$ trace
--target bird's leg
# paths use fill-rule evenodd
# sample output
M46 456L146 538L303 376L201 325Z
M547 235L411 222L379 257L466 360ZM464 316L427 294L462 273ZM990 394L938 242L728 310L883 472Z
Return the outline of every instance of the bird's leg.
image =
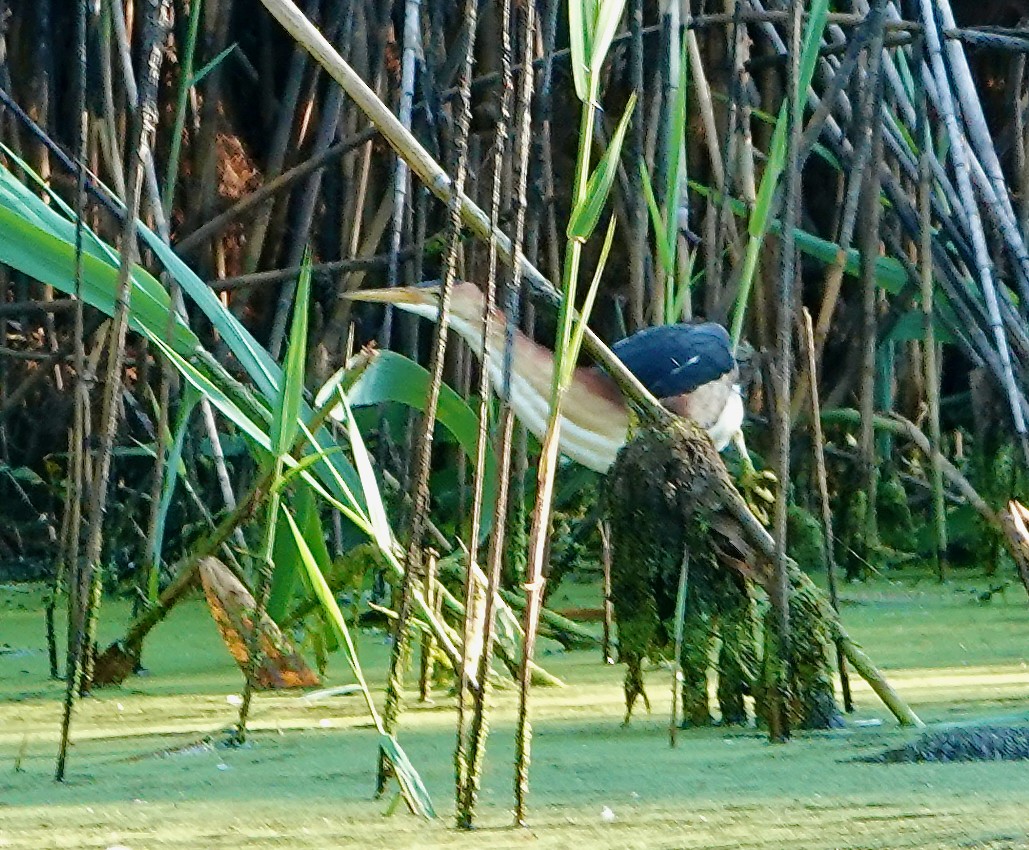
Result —
M770 470L758 471L754 465L746 446L742 429L733 434L732 442L741 457L741 471L738 484L744 498L751 510L763 524L767 525L769 521L766 506L774 503L775 497L771 489L778 483L776 476Z

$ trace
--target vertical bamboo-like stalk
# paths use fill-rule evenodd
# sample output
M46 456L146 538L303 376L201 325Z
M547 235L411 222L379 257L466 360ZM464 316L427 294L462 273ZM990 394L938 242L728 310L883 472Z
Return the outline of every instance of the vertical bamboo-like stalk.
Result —
M58 552L52 580L44 599L44 629L47 647L49 675L52 680L61 680L60 672L56 628L56 609L58 598L67 586L69 541L71 533L72 499L78 497L78 493L73 493L71 483L73 476L71 466L75 454L73 446L74 427L69 429L69 463L66 474L61 527L58 539Z
M834 262L827 268L822 301L815 327L816 359L820 358L831 324L834 311L841 291L846 255L850 248L854 237L864 176L867 172L872 154L872 136L868 124L861 124L856 130L861 134L855 147L837 238L838 251ZM880 9L881 4L876 4L869 22L873 28L868 56L881 55L884 17Z
M410 131L415 88L417 54L421 53L421 0L404 0L403 47L398 118L404 127ZM387 286L394 287L399 283L399 255L410 183L410 171L404 158L398 156L395 163L393 193L393 217L390 237L387 273ZM393 314L392 305L387 305L384 314L383 324L380 334L380 343L385 350L390 347Z
M659 130L654 169L656 186L672 185L667 180L669 170L674 167L669 158L671 144L681 144L681 140L670 140L676 123L674 115L679 96L681 48L681 0L661 0L661 35L662 45L661 68L662 87L658 123ZM669 287L674 287L675 266L655 275L655 286L651 308L651 323L657 325L665 324L665 307ZM676 186L668 193L670 197L659 198L665 209L667 217L674 216L678 212L680 187Z
M103 4L97 21L100 46L99 52L99 73L101 84L103 103L102 115L96 131L99 137L99 148L106 162L108 178L118 196L124 198L126 194L125 177L122 152L124 148L119 130L122 114L116 102L114 92L115 86L111 55L111 46L112 14L109 4Z
M572 379L600 275L614 236L614 218L609 224L594 278L585 299L581 317L575 314L583 245L596 227L617 170L618 158L636 98L631 96L604 156L604 180L599 164L593 181L590 176L595 123L599 106L599 74L624 7L622 0L608 0L597 6L576 1L569 6L573 72L576 94L581 103L579 142L562 277L562 288L547 426L541 445L536 494L528 545L525 610L523 620L523 648L519 669L519 703L515 740L515 821L525 825L531 745L531 724L528 707L532 668L545 580L543 572L549 535L562 420L561 411L567 389Z
M429 480L436 413L442 381L450 310L450 298L456 276L461 234L461 207L467 168L471 107L471 84L477 16L476 0L468 0L465 7L465 19L469 33L460 78L460 99L457 108L455 146L456 170L453 195L448 205L448 239L438 320L430 366L431 382L424 413L416 463L413 468L412 510L394 644L389 666L383 720L385 734L395 735L400 716L404 671L407 661L409 638L409 621L415 584L422 571L422 544L429 506ZM378 795L384 792L391 768L385 750L380 747L376 786Z
M33 19L31 24L26 21L22 31L27 37L32 32L31 57L30 61L34 72L28 82L29 102L26 110L30 117L48 133L52 132L52 107L55 72L54 58L52 49L54 44L52 0L37 0L22 14ZM39 138L32 140L30 163L44 181L50 181L52 174L49 151ZM9 25L5 19L5 28Z
M823 532L825 564L830 603L839 617L839 602L832 513L827 481L820 403L818 389L818 372L812 319L808 309L802 308L803 340L806 353L812 423L812 439ZM845 710L849 713L853 711L853 703L842 638L837 635L835 639L837 667L841 682Z
M113 322L99 426L96 473L89 508L87 545L79 588L89 595L80 602L84 613L80 639L74 641L75 659L66 672L67 681L65 706L60 747L55 779L64 780L71 719L77 690L88 689L92 670L91 658L102 576L103 528L112 458L120 407L121 377L128 323L131 270L137 256L136 229L146 159L149 154L157 121L156 98L164 46L164 36L169 24L171 0L148 0L145 7L142 57L146 58L147 68L140 91L138 131L128 181L127 211L123 227L116 307Z
M1014 121L1015 166L1019 189L1020 205L1018 222L1024 239L1029 241L1029 132L1027 132L1026 108L1023 104L1023 91L1027 77L1027 67L1029 60L1024 53L1014 59L1015 66L1011 75ZM1029 25L1029 18L1023 18L1023 24Z
M55 68L53 52L54 34L54 18L51 0L38 0L32 6L36 30L33 48L32 65L34 71L29 88L32 100L28 109L30 115L48 134L54 131L54 100ZM45 144L37 141L34 145L32 166L43 180L49 182L52 175L49 151ZM51 353L56 353L59 348L53 312L46 311L43 318L47 345ZM61 393L64 389L64 377L59 360L53 365L53 378L56 389ZM43 284L41 296L44 302L53 300L53 287Z
M298 267L311 241L310 232L320 198L324 169L319 169L308 176L302 188L299 206L292 228L293 238L287 256L286 265L291 268ZM311 156L316 157L324 153L335 140L344 102L344 91L337 86L330 86L326 94L318 127L316 131ZM292 308L296 291L296 280L291 277L282 283L275 309L268 345L269 355L278 360L286 334L289 315ZM335 18L342 17L342 21L334 21L338 29L337 40L340 51L347 52L352 33L354 12L351 4L345 0L337 0L334 8Z
M203 0L191 0L185 42L176 48L180 52L179 67L180 75L175 117L172 130L162 198L165 220L171 216L174 205L182 142L190 96L193 86L194 60Z
M614 664L614 656L612 652L613 611L612 588L612 577L613 555L610 534L610 525L602 519L598 524L602 547L602 558L603 578L602 583L603 605L603 625L602 652L605 664Z
M247 659L244 671L244 680L236 726L230 737L232 746L243 746L246 742L249 718L258 670L263 660L264 648L261 644L262 621L266 615L274 567L273 554L281 501L281 491L273 486L265 504L265 523L262 548L256 559L257 565L256 587L254 595L253 626L246 642ZM272 477L275 482L281 481L284 467L281 454L272 461Z
M628 237L630 258L629 275L629 328L634 331L644 326L644 306L646 289L645 260L647 248L647 211L639 180L638 168L626 169L637 192L629 199L632 230ZM629 54L629 68L630 84L640 100L641 110L645 101L644 81L643 0L629 0L628 17L631 36ZM632 127L630 138L630 161L638 165L644 158L645 130L643 122L637 120ZM557 5L556 0L549 0L553 5Z
M419 679L419 698L421 702L428 702L431 694L434 664L433 660L436 644L432 630L426 629L423 634L421 644ZM438 554L433 550L427 550L423 592L427 603L438 616L441 610L442 595L439 590L438 563Z
M514 417L509 401L511 390L512 344L519 317L520 301L520 284L515 278L508 288L506 303L505 347L500 394L503 401L500 417L500 433L497 449L499 464L498 486L493 518L493 529L488 556L489 564L485 597L483 644L477 674L480 688L474 693L467 748L467 769L465 785L458 803L458 824L469 828L473 823L484 758L487 733L486 702L488 691L488 676L495 638L494 611L503 568L511 473ZM532 146L531 127L534 76L532 61L536 28L535 0L527 2L523 35L522 74L518 105L516 184L514 207L515 229L512 245L517 259L521 252L526 230L528 207L526 193L529 168L529 151ZM504 40L509 42L510 6L505 2ZM510 83L505 75L504 85L506 98ZM506 44L505 56L511 48Z
M541 18L541 32L544 61L535 107L535 118L538 129L533 133L533 166L539 176L535 178L542 183L544 207L541 211L534 205L526 211L527 241L532 242L532 234L539 232L542 223L545 260L544 266L553 281L560 280L560 245L557 221L557 198L554 171L554 156L552 132L553 76L555 45L557 35L558 13L563 4L557 0L548 3L546 18ZM528 299L523 310L523 329L531 335L535 324L535 305ZM525 440L525 429L519 426L517 430L520 444ZM524 489L525 476L521 475L518 487Z
M66 493L58 562L45 613L45 620L50 676L59 679L57 639L54 620L57 598L62 589L67 593L68 612L66 658L66 665L80 664L82 660L77 648L81 638L81 628L78 586L83 494L83 469L85 450L83 421L89 409L89 386L84 374L86 361L84 346L84 303L81 298L83 218L86 202L85 181L89 120L86 98L87 72L87 41L88 13L87 0L81 0L76 5L74 86L75 90L76 145L75 154L77 165L75 203L76 215L75 258L75 306L73 320L73 367L75 372L73 420L69 435ZM57 778L61 778L64 769L63 760L59 758ZM74 691L67 691L65 700L74 699ZM62 723L62 739L68 735ZM65 723L70 724L70 705Z
M152 0L144 17L141 55L147 59L142 85L137 87L137 107L135 111L138 132L127 179L128 207L123 228L117 297L100 414L95 488L91 495L85 570L90 578L89 599L85 601L84 639L80 690L87 691L91 686L98 615L102 592L103 521L106 508L114 443L120 416L122 371L128 326L132 265L137 261L136 225L149 164L152 168L152 145L157 123L157 100L160 71L164 50L164 37L170 25L171 0Z
M477 438L470 537L468 545L469 559L465 588L465 618L463 634L463 653L458 692L457 740L455 754L457 826L468 829L472 826L479 781L482 747L478 748L480 765L469 761L469 744L465 702L471 667L488 672L488 665L483 667L487 621L492 613L491 590L480 586L479 550L489 425L490 385L488 368L479 369L479 428ZM491 230L495 231L499 225L504 164L508 142L513 89L510 30L511 0L505 0L501 6L501 42L500 51L502 86L499 113L494 135L490 211ZM492 335L497 291L497 246L495 238L489 238L485 313L479 351L480 362L486 364L488 343ZM478 678L480 694L485 694L485 679ZM475 656L470 649L474 645L479 648ZM491 575L483 583L491 585ZM485 709L483 701L479 714Z
M935 570L940 581L946 580L947 567L946 560L947 534L942 465L939 384L939 377L933 312L934 292L931 216L932 169L931 162L933 142L928 113L927 94L922 76L918 74L916 81L917 138L920 149L918 179L918 204L920 235L918 251L923 329L924 334L922 364L928 411L932 499L933 543L933 559ZM920 46L924 52L924 39Z
M161 495L167 471L168 454L170 447L170 418L172 375L172 366L162 358L157 399L157 430L154 452L154 463L150 484L147 532L143 561L138 584L138 599L143 599L152 604L158 596L160 573L160 557L158 553L160 544L159 529L162 512ZM170 330L174 315L170 311L168 324Z
M554 480L557 466L560 429L559 411L564 395L558 388L551 403L551 417L542 445L537 474L537 494L530 527L525 589L526 601L522 626L524 634L522 656L519 671L519 706L516 733L515 819L519 825L525 825L526 819L531 732L528 705L531 677L531 666L534 654L545 579L543 573L553 497Z
M130 35L121 4L111 2L109 6L115 33L114 44L121 58L122 76L131 113L138 119L137 105L140 101L138 89L132 67ZM147 210L154 220L155 228L167 243L169 239L169 228L164 216L153 153L149 149L145 153L141 208Z
M669 163L664 157L669 152L669 141L672 129L674 105L677 99L680 79L681 40L682 36L681 19L682 5L680 0L660 0L660 11L662 51L661 58L661 83L662 93L659 141L656 150L655 170L662 185ZM663 197L662 201L667 204L674 203L673 199Z
M154 467L151 482L149 514L140 595L150 605L156 604L159 595L161 550L163 541L163 519L166 509L163 505L161 495L164 488L171 445L170 421L173 389L178 383L174 369L166 358L161 358L158 394L158 417ZM163 205L159 219L163 224L160 231L163 240L170 244L170 233L166 224L172 214L189 94L192 88L193 62L203 0L192 0L185 45L176 45L176 51L181 55L178 97L163 195L160 199ZM165 329L165 340L169 341L176 321L180 315L185 316L185 308L177 281L172 277L170 281L171 302L175 309L169 311ZM214 449L219 478L225 469L224 458L214 422L209 400L205 398L202 402L209 415L211 444ZM126 79L131 79L131 68L125 68ZM232 494L230 483L222 491ZM237 539L243 543L241 534Z
M686 604L688 589L689 565L689 553L688 549L683 552L677 589L674 626L674 654L672 660L671 708L668 731L670 747L675 747L677 743L678 720L680 695L683 680L681 659L684 639Z
M774 649L778 656L773 663L777 674L769 700L769 738L775 743L789 739L788 691L791 671L789 575L789 561L787 553L787 523L790 473L790 395L792 360L792 330L796 285L797 262L795 232L801 200L799 164L799 144L805 99L800 89L800 62L803 3L799 0L791 0L788 63L788 121L784 189L783 232L780 242L780 269L775 316L775 362L773 420L776 454L776 471L780 484L776 492L774 519L775 557L775 575L771 597L777 616Z
M45 616L51 679L59 678L54 617L57 595L63 587L67 594L68 610L66 664L80 663L80 656L75 645L81 640L81 624L78 620L80 595L76 591L78 584L83 494L83 475L85 451L83 420L89 408L89 387L84 373L86 361L83 336L84 304L81 298L83 218L86 200L85 191L85 165L87 154L89 115L86 101L88 0L80 0L76 9L75 53L76 135L76 161L79 167L76 179L75 304L73 323L73 367L75 371L73 421L69 434L69 443L65 505L59 562ZM63 765L59 764L58 774L63 773ZM75 693L66 693L66 700ZM62 738L68 734L62 729Z
M743 2L732 2L732 22L726 25L727 56L724 52L714 61L716 65L724 63L729 68L725 76L729 98L724 121L726 143L720 147L710 89L704 69L696 30L690 29L685 35L689 51L691 74L697 94L712 174L719 195L708 198L706 218L705 308L710 316L720 309L727 283L724 268L725 259L723 247L726 243L726 225L734 223L729 209L730 195L726 187L732 187L738 159L750 181L744 181L740 188L749 213L754 210L753 157L749 128L740 123L749 120L749 110L740 108L749 102L745 87L746 71L744 66L748 28L741 20ZM739 129L744 129L747 137L736 137Z
M858 209L859 219L858 238L861 255L862 305L861 382L860 398L861 418L860 438L861 478L866 501L865 524L863 531L864 549L867 554L878 547L877 509L879 473L877 459L877 447L874 429L878 290L876 276L876 265L880 252L880 225L881 217L880 196L883 155L883 121L882 112L883 80L881 72L882 40L878 35L869 46L865 93L859 118L859 128L869 149L868 167L863 171ZM878 6L883 6L886 0L876 0Z
M263 169L264 180L273 180L281 174L289 151L289 143L295 128L295 110L301 106L301 90L309 63L306 52L299 45L294 48L284 74L285 81L280 101L281 106L273 129L268 149L268 156ZM266 205L257 213L248 230L242 268L243 273L249 273L257 269L264 246L274 207L274 201ZM304 8L309 17L315 15L319 4L316 0L308 0Z

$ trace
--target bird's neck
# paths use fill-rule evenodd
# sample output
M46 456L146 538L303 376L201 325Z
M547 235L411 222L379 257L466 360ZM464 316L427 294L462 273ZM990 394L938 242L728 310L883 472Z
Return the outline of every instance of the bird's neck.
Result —
M560 443L562 453L595 471L606 473L627 437L628 413L623 397L610 377L595 369L577 368L563 398ZM543 438L548 424L555 358L553 353L518 330L514 332L510 357L509 393L504 392L505 383L504 366L506 342L505 316L494 310L489 325L485 364L496 393L508 397L515 414L526 428L539 439ZM450 317L450 326L469 346L478 357L482 352L484 317L473 320L460 315ZM436 310L418 308L411 311L437 320Z

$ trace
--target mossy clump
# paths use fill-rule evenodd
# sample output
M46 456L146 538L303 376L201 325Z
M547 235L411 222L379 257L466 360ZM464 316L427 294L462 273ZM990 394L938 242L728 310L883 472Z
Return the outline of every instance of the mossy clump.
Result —
M744 586L744 592L723 596L723 606L718 623L721 642L717 664L718 677L717 690L717 700L724 725L744 725L748 722L744 698L748 694L755 695L759 663L755 638L757 620L754 600Z
M765 647L760 682L755 694L756 710L760 721L769 722L770 698L768 688L781 679L785 680L785 707L790 727L801 729L826 729L843 727L843 719L835 697L832 669L832 629L833 615L812 583L799 569L794 569L790 583L790 665L787 676L782 677L778 611L770 607L765 611L764 622Z
M825 552L824 553L825 540L822 525L813 513L792 502L788 507L787 520L787 537L789 553L802 569L809 571L821 569L824 564Z
M811 582L798 569L791 576L790 611L792 716L790 721L799 728L810 729L836 728L844 725L836 700L832 673L833 639L832 624L835 616Z
M877 525L883 543L893 549L905 552L911 550L915 535L915 525L910 507L908 495L896 474L881 477L877 490L877 504L878 508Z
M709 651L716 631L722 634L719 695L724 721L744 721L743 696L748 691L756 654L751 630L749 649L745 647L747 630L744 614L752 609L746 583L739 575L720 566L708 521L718 506L713 476L726 474L708 440L688 434L693 423L675 422L641 431L621 452L610 475L604 505L611 527L612 556L612 593L618 632L620 660L628 665L625 687L627 718L637 697L642 695L642 659L666 652L674 638L676 598L682 564L687 561L688 576L682 657L684 719L687 724L704 725L711 722L707 698L706 675L710 662Z
M611 528L612 558L612 592L621 660L628 665L625 686L627 718L637 697L642 696L642 659L666 651L674 637L676 598L683 562L689 564L682 655L684 722L690 726L711 723L705 682L714 635L720 636L718 699L724 723L746 722L745 696L750 693L760 702L754 604L745 575L768 574L747 545L738 522L723 508L720 496L726 472L709 441L689 422L677 421L644 429L623 448L611 472L604 505ZM838 724L839 715L832 689L831 646L831 617L808 578L797 568L791 593L792 651L790 712L795 726L824 729ZM768 632L771 620L766 618L766 637L776 637Z
M867 492L856 488L848 498L841 494L842 509L839 513L842 520L837 537L837 562L842 565L847 579L853 581L865 578L868 564L857 554L866 551L864 536L868 505Z

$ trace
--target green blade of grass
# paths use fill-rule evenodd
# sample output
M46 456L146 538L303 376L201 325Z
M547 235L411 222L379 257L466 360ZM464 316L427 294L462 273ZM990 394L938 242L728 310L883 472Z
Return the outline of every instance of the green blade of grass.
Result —
M289 612L300 577L307 584L306 574L300 554L283 513L279 511L279 529L275 536L273 560L274 570L266 610L269 616L281 625L283 617ZM290 499L300 527L309 548L323 574L331 568L332 560L325 542L325 536L313 492L307 486L299 489Z
M609 220L605 238L595 271L586 295L579 318L575 326L573 333L570 355L565 361L568 365L566 369L574 370L588 322L588 318L591 314L602 276L613 242L617 220L613 214ZM566 375L566 380L570 380L571 375Z
M368 452L354 418L353 413L345 397L340 392L340 397L345 409L347 432L355 465L361 481L365 503L368 508L369 519L377 543L382 550L388 551L393 542L392 531L388 520L379 485Z
M595 77L600 73L624 10L626 0L601 0L597 15L590 60L590 66L591 74Z
M311 260L309 249L304 255L298 285L283 378L280 384L277 401L277 411L273 423L271 438L274 453L279 456L289 451L295 440L298 430L303 401L304 377L307 342L311 273Z
M191 83L191 87L198 85L208 75L216 68L233 52L237 49L238 43L232 43L221 51L198 71L192 78Z
M645 162L641 159L639 166L644 193L647 204L651 222L655 235L655 244L657 248L659 261L665 269L670 268L674 263L674 259L669 252L668 243L661 237L666 231L666 225L655 196L652 183Z
M815 68L819 58L821 45L829 11L829 0L813 0L808 15L808 19L803 38L796 95L797 99L793 106L796 115L800 116L807 99L807 91L813 79Z
M159 572L166 524L182 463L182 454L189 421L193 410L200 399L200 394L192 384L187 383L178 412L178 416L168 454L164 479L162 483L161 499L155 524L153 540L148 541L148 560L150 567L147 582L147 600L152 604L157 601L159 586Z
M570 217L567 232L568 238L580 242L587 241L598 223L617 173L621 150L636 102L636 95L634 91L630 96L623 114L606 150L604 155L589 179L584 195L576 205Z
M590 0L568 0L568 7L571 62L575 92L580 101L585 101L589 95L588 82L589 69L588 58L591 53L589 33L587 22L591 25L593 20L586 7L592 7Z
M675 240L678 232L678 217L677 213L680 200L682 161L682 145L685 132L689 75L688 41L683 39L679 64L678 86L675 100L671 112L671 126L667 135L666 160L668 167L664 197L665 207L665 227L664 236L669 254L673 257L673 265L669 267L670 272L674 267Z
M329 621L335 630L345 651L346 658L362 691L369 714L381 737L380 742L390 759L406 800L413 810L425 818L433 818L435 814L431 799L417 771L395 738L385 733L381 718L377 710L358 658L356 647L345 619L309 547L299 526L284 505L281 509L288 523L310 584Z

